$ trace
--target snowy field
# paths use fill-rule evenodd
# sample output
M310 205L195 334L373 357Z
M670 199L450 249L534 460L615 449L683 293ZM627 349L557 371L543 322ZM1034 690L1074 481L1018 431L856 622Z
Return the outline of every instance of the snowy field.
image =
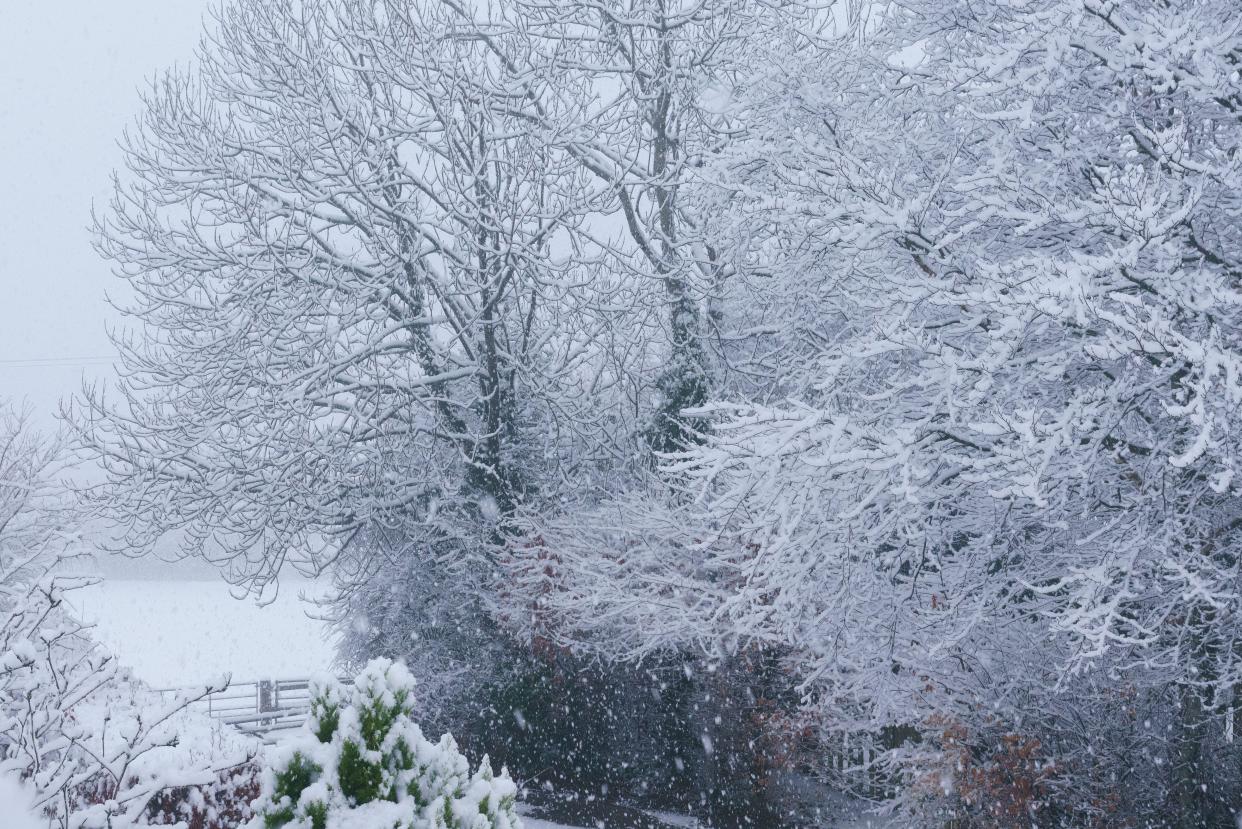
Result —
M233 599L226 584L219 580L189 580L109 579L73 595L73 604L85 621L96 624L95 636L140 679L155 687L180 687L207 681L229 672L238 681L272 678L296 678L330 670L334 652L322 622L306 616L313 606L299 595L316 595L317 586L311 582L288 582L272 604L260 607L251 600Z

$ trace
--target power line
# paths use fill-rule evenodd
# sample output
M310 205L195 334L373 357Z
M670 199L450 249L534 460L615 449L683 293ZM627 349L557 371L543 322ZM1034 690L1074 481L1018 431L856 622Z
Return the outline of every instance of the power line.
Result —
M73 357L54 357L32 358L0 359L0 367L26 368L45 367L81 367L110 364L120 359L119 355L97 355L93 356Z

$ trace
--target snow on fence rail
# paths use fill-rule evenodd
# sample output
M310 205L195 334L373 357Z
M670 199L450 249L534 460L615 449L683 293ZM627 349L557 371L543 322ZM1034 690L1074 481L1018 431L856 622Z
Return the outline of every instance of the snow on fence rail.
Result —
M258 737L270 742L275 739L276 732L298 728L303 724L310 709L310 680L306 678L231 682L227 687L207 695L191 704L191 709L207 713L211 717L231 725L243 733ZM160 694L174 694L187 690L178 688L156 689ZM350 680L342 679L343 683L348 684Z

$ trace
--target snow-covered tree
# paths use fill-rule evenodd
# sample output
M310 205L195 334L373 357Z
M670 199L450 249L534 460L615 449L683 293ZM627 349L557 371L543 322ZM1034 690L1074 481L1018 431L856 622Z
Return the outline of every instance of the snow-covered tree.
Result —
M1186 825L1208 824L1235 806L1227 782L1238 770L1227 743L1238 679L1238 426L1242 253L1240 39L1235 8L1228 2L1107 3L1046 1L1020 4L908 3L841 19L840 38L777 51L734 91L733 115L746 127L704 170L698 193L712 238L736 240L727 254L744 280L776 282L766 296L785 319L780 393L761 399L720 400L690 413L715 423L706 444L669 459L669 469L689 479L697 504L671 506L645 498L615 506L588 536L541 533L564 567L543 605L582 637L633 657L675 641L698 641L725 653L755 642L786 648L825 727L872 733L913 724L931 732L1041 729L1068 740L1109 689L1164 696L1170 734L1141 742L1141 779L1156 781ZM1088 766L1097 740L1079 739L1072 760ZM1066 808L1085 808L1111 784L1079 780L1100 787ZM1114 726L1138 709L1113 697Z
M115 337L124 362L118 398L91 389L74 420L83 443L109 470L97 496L127 531L119 546L140 553L175 531L181 551L220 563L233 580L262 587L288 562L320 570L365 526L399 529L412 537L495 530L519 503L598 482L601 472L633 464L636 435L662 451L685 443L679 412L706 400L709 382L704 315L726 275L679 193L693 168L720 143L728 125L712 95L742 64L769 16L759 4L531 2L509 6L321 0L308 4L239 0L221 10L194 69L169 75L151 89L142 123L128 141L128 169L99 225L100 248L134 290L126 310L143 328Z
M721 269L680 194L689 173L720 140L728 123L705 102L714 85L724 82L747 53L746 41L762 34L757 6L744 0L707 4L677 0L625 0L601 3L576 0L524 0L513 5L509 17L535 45L554 44L554 49L541 49L553 66L563 66L585 82L586 97L577 88L540 90L528 110L532 123L544 128L570 126L566 148L602 186L607 205L624 226L616 264L651 282L640 296L667 309L663 324L669 347L664 364L655 379L656 407L646 429L646 440L656 451L666 451L690 440L681 422L683 410L706 401L711 380L706 355L703 304L722 277ZM547 124L548 100L567 99L579 115L571 125Z
M60 461L60 447L57 442L40 435L32 428L29 415L13 408L6 401L0 400L0 612L12 608L20 595L45 572L49 564L81 552L66 502L54 484Z
M599 189L585 186L580 166L513 114L527 67L496 58L493 46L514 39L503 32L483 39L446 4L321 2L237 2L222 10L194 71L167 76L148 93L143 121L128 143L128 172L100 226L100 246L135 290L130 313L143 323L142 336L117 336L125 365L119 400L88 393L76 422L84 442L103 460L110 478L97 494L127 530L121 546L141 552L171 532L180 532L180 550L216 561L237 581L263 586L291 556L295 566L317 571L363 526L484 538L513 507L553 474L568 444L611 444L613 407L597 405L613 383L599 357L620 286L593 278L595 246L582 226ZM538 82L568 86L575 81L545 73Z

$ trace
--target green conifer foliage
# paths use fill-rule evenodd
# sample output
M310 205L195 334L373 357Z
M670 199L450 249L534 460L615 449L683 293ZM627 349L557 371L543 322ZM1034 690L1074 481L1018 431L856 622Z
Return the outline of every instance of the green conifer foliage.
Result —
M473 774L450 734L434 744L426 740L412 718L414 680L402 664L379 658L368 664L349 689L331 681L313 687L311 713L301 738L277 750L264 774L264 789L250 829L322 829L348 820L348 825L392 827L396 829L521 829L515 810L516 787L505 771L495 775L486 756Z

